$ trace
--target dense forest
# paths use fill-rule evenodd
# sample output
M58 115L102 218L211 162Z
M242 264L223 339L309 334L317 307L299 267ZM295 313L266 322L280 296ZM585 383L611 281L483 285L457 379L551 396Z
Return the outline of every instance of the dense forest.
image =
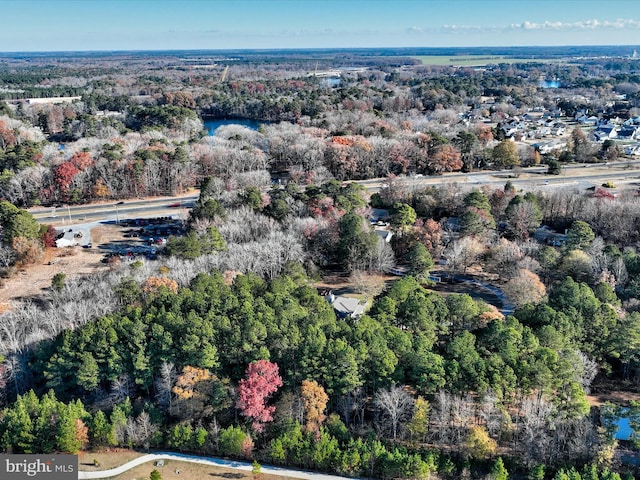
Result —
M631 479L640 444L640 403L592 405L587 395L617 388L636 394L640 357L640 206L635 191L517 191L508 180L503 187L456 184L415 188L409 176L536 165L616 161L623 155L615 143L593 144L575 121L563 150L543 155L527 144L506 139L502 124L515 115L561 110L564 121L581 110L609 117L635 118L639 108L638 60L628 59L493 65L483 69L426 66L398 57L343 57L340 64L351 67L334 86L308 72L333 65L321 54L316 63L302 57L245 59L228 68L195 69L172 58L59 60L52 65L0 65L0 81L7 104L0 104L0 269L5 277L38 260L55 239L55 229L41 225L23 208L181 193L197 186L200 194L185 223L185 234L170 236L159 260L110 261L108 272L85 278L55 277L46 298L18 303L0 315L0 450L7 452L68 452L117 446L141 449L164 448L372 478ZM330 274L346 280L365 306L363 315L340 317L316 286ZM251 118L263 123L257 130L230 125L209 136L202 127L205 116ZM468 278L491 285L501 295L490 302L448 290ZM33 95L82 97L65 104L12 102ZM382 178L383 187L373 194L351 180ZM614 438L620 416L629 418L630 440ZM550 92L538 84L542 78L558 78L565 86ZM540 239L541 226L561 241ZM382 276L395 267L403 268L403 277Z

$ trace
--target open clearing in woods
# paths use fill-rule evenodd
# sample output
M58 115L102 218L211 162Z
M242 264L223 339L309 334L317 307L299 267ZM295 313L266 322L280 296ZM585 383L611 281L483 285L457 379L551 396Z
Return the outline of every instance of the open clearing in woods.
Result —
M0 312L9 308L11 301L23 299L35 299L46 294L51 285L51 278L58 273L63 273L69 278L76 278L81 276L90 275L108 268L102 261L105 253L96 247L122 238L122 229L115 225L101 225L91 230L91 240L94 248L84 249L80 247L72 247L60 249L52 248L46 250L43 259L36 263L19 268L16 274L12 277L2 281L3 285L0 289Z

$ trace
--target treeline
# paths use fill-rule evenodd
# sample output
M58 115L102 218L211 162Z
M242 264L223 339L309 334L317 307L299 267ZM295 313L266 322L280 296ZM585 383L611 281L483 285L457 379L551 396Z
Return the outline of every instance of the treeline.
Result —
M527 240L543 217L543 197L506 190L462 192L454 188L429 189L412 199L404 196L401 182L391 182L375 201L392 203L389 222L396 233L395 254L407 259L418 276L399 279L382 296L374 284L361 287L375 300L368 314L357 320L338 320L329 305L309 285L300 270L285 264L306 258L290 249L297 241L291 235L285 247L289 254L272 263L267 253L243 255L246 244L266 245L264 235L304 232L308 254L316 250L344 269L367 269L372 242L359 214L366 204L357 185L332 182L302 190L293 185L271 191L268 204L257 188L226 192L220 180L207 181L192 213L193 238L175 246L175 254L191 260L129 267L130 277L100 288L99 302L91 285L85 291L61 289L75 305L42 317L43 328L57 329L55 339L30 349L28 339L43 338L41 332L28 330L27 314L3 315L3 344L12 381L3 389L10 399L32 387L41 394L52 388L61 401L83 398L88 410L108 411L129 397L133 406L130 438L125 428L120 445L145 445L134 427L143 411L153 418L160 441L177 449L227 453L230 444L244 457L249 450L262 460L297 464L295 450L289 451L283 431L296 438L295 424L307 425L301 384L314 380L327 396L327 414L337 414L355 443L374 433L391 453L403 441L453 454L452 475L461 475L464 458L482 472L500 451L511 470L516 463L527 469L543 464L552 469L568 464L585 464L614 454L613 430L591 422L585 394L598 373L624 379L637 370L639 317L628 302L624 316L616 310L632 291L621 280L621 265L627 264L634 280L635 253L605 246L585 221L573 221L562 248L541 247ZM508 318L465 295L440 296L423 287L424 273L434 268L430 258L415 254L418 248L448 260L444 268L454 273L481 266L513 286L521 285L521 306ZM278 367L283 386L273 397L273 422L259 411L246 416L230 388L242 384L247 366L267 359ZM300 465L365 473L364 466L331 430L315 460ZM429 456L410 449L395 465L412 465L420 454L420 470L430 463ZM459 217L459 231L446 241L448 216ZM73 313L86 301L103 312L83 311L81 318ZM195 241L219 251L213 254L194 250ZM255 417L267 426L262 432L253 428ZM259 272L263 276L234 274L228 270ZM538 271L542 277L524 275L521 270ZM501 227L505 238L490 240ZM281 235L268 251L283 245ZM303 457L319 447L311 442ZM196 273L215 269L226 274ZM324 237L326 247L313 248ZM68 321L76 330L62 330ZM289 277L278 277L284 267ZM236 421L238 413L248 421ZM531 295L541 285L540 295Z
M539 93L535 79L543 75L581 78L586 74L576 66L538 65L500 65L483 72L439 67L419 67L405 71L386 69L344 74L338 87L327 87L318 78L290 73L281 76L258 67L242 77L220 82L216 72L199 72L196 80L188 72L172 68L165 71L140 71L126 84L113 72L88 84L81 101L66 105L19 105L15 112L7 106L0 108L6 116L0 117L0 197L22 206L180 193L211 174L225 178L232 187L239 175L249 172L287 173L295 182L308 183L330 175L341 180L364 179L406 174L437 174L486 168L506 168L550 162L558 172L556 160L543 158L531 148L504 141L501 128L490 129L485 122L497 123L532 109L551 111L561 107L568 115L582 108L598 109L607 115L623 114L606 108L603 98L624 91L632 102L637 94L632 75L612 75L610 92L601 92L587 105L579 104L568 95L557 98ZM196 114L248 118L269 122L258 133L236 128L221 129L215 138L202 138L203 126ZM593 161L595 153L585 138L575 138L559 158L564 161ZM599 153L615 160L621 152L609 145ZM70 81L59 69L50 83ZM78 153L89 157L80 165L72 158ZM490 105L483 102L483 96L495 97ZM63 152L57 142L66 142ZM16 77L18 84L28 79Z
M425 479L430 471L460 476L466 458L475 472L491 469L499 450L511 468L559 467L568 463L585 464L611 454L613 429L602 430L591 421L584 392L596 373L595 359L606 345L633 335L616 329L640 324L634 313L619 326L594 319L604 304L591 295L589 287L567 279L550 298L551 306L527 307L505 319L463 293L442 297L425 289L412 276L396 281L386 293L376 298L370 313L356 320L338 320L330 305L307 282L303 274L297 270L268 282L251 275L237 275L231 284L220 274L199 274L185 287L159 275L141 283L125 277L113 292L125 307L37 345L22 376L32 381L21 384L42 394L52 390L39 405L74 401L75 442L96 447L108 445L139 446L168 445L180 450L223 454L346 474ZM38 397L32 392L18 397L5 411L0 426L4 447L17 452L40 448L38 428ZM283 387L257 411L242 406L243 385L250 374L248 366L268 360ZM48 435L62 442L61 425L54 423ZM78 397L94 415L85 414ZM4 391L14 390L10 382ZM48 448L61 448L58 442Z

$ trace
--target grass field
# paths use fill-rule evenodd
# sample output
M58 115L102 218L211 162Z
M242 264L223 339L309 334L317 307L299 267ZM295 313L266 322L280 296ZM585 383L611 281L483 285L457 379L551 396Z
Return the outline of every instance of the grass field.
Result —
M487 55L479 55L449 56L445 55L441 56L436 55L432 56L417 56L411 57L419 60L425 65L436 65L443 66L447 65L452 66L483 66L488 64L511 63L538 62L544 62L549 60L530 58L523 58Z

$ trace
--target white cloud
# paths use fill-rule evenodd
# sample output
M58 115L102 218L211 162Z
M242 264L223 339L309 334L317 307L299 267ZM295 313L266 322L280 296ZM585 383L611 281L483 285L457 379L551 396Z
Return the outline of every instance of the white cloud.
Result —
M438 27L416 25L406 28L406 33L419 35L423 34L444 33L496 32L514 30L539 31L576 31L581 30L585 31L594 30L635 30L640 29L640 19L620 18L615 20L604 20L592 19L581 21L571 22L553 21L537 22L525 21L507 26L485 25L477 25L449 24Z
M511 24L510 29L535 30L593 30L612 29L616 30L629 29L636 29L640 28L640 20L632 19L622 19L612 20L614 21L605 20L603 21L595 19L573 22L547 21L540 23L525 21L518 24Z
M406 32L410 34L422 34L445 33L458 33L477 32L496 31L500 28L493 26L467 25L457 25L453 24L451 25L444 25L440 27L425 27L413 26L406 29Z

